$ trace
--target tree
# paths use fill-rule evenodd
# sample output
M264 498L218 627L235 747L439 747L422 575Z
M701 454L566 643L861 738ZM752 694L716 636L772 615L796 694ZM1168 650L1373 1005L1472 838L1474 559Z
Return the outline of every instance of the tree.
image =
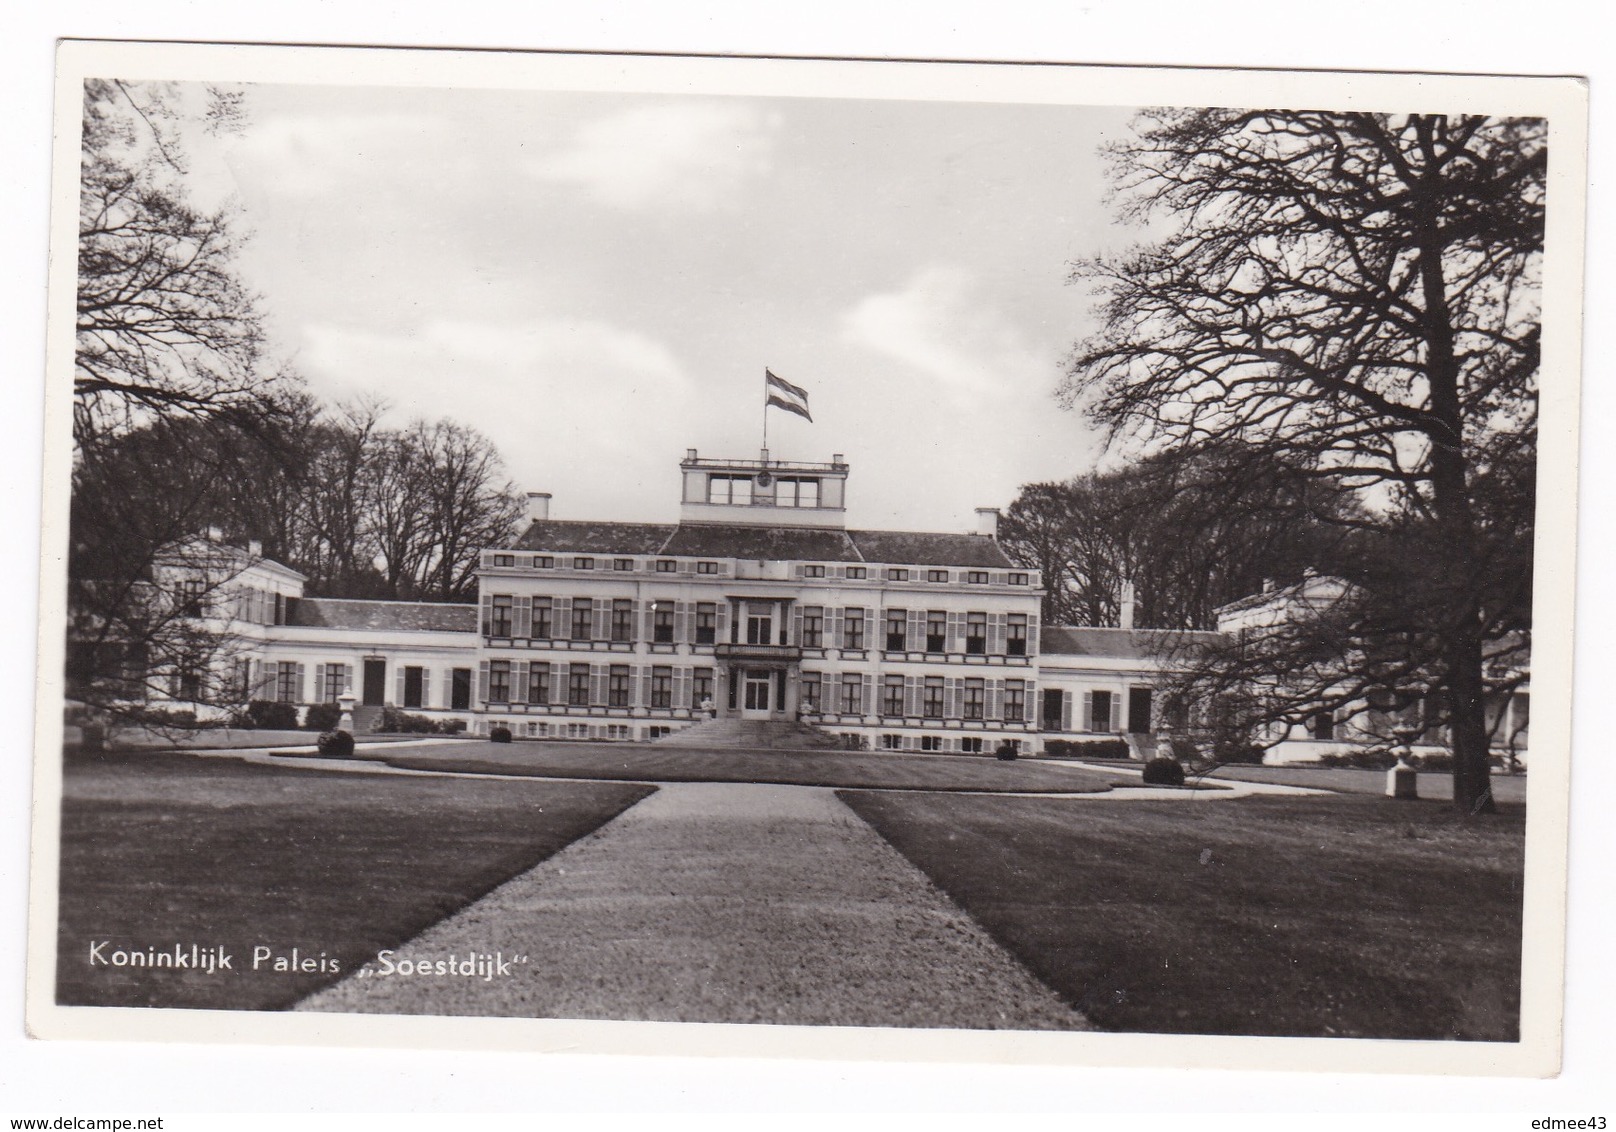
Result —
M1444 701L1453 750L1456 805L1467 812L1491 811L1485 707L1489 647L1529 631L1531 476L1523 467L1534 452L1547 132L1545 122L1463 116L1200 109L1146 111L1131 138L1110 149L1125 219L1166 226L1166 234L1151 246L1080 264L1074 274L1105 292L1102 327L1075 350L1064 393L1120 438L1135 432L1142 453L1236 445L1260 461L1311 479L1344 502L1335 519L1361 538L1367 567L1355 581L1353 629L1375 652L1396 642L1409 659L1388 694L1422 693ZM1321 700L1329 690L1299 664L1292 676ZM1376 623L1393 620L1399 631L1382 640Z

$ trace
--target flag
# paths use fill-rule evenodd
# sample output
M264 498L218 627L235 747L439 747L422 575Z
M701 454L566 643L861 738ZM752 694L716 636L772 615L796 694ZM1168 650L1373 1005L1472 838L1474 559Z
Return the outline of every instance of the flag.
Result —
M765 369L766 383L766 406L774 406L799 415L813 422L808 407L808 395L805 390L784 380Z

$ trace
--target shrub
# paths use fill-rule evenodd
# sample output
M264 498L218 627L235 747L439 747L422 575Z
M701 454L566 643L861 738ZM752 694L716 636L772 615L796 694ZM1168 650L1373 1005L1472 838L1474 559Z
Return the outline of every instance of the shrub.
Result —
M1382 748L1367 748L1324 754L1319 761L1324 767L1384 770L1395 766L1396 758L1389 750Z
M1214 744L1214 759L1219 764L1262 764L1264 760L1264 749L1247 741L1222 741Z
M425 716L408 713L392 706L385 706L380 714L375 729L382 732L420 734L435 734L440 732L441 726L439 722Z
M253 700L248 705L244 713L238 716L239 725L251 729L294 730L298 727L297 710L295 704L261 700Z
M340 706L335 703L319 703L310 705L305 716L304 725L305 729L325 732L335 730L341 716Z
M438 728L441 733L451 735L460 734L466 730L466 724L464 720L458 719L450 719L439 722Z
M1051 740L1045 743L1045 753L1051 757L1064 758L1127 760L1132 756L1125 739L1098 739L1093 740Z
M502 726L496 726L490 729L489 737L492 742L499 743L512 743L512 732L508 727Z
M1453 756L1447 752L1437 752L1423 755L1412 756L1409 761L1419 769L1435 771L1451 771L1453 767Z
M353 756L355 747L353 736L346 731L334 730L322 733L317 742L318 751L322 756L339 758Z
M169 709L146 706L133 713L130 718L131 722L158 729L195 729L198 725L196 712L192 710Z
M1151 785L1183 786L1185 782L1185 773L1181 764L1175 759L1168 757L1156 757L1147 762L1143 769L1143 783Z

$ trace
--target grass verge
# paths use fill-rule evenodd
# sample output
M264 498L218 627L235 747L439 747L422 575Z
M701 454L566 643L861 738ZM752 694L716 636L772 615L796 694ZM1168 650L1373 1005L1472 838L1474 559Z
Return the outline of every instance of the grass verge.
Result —
M1096 792L1110 789L1110 775L1020 759L1012 762L962 756L763 751L735 749L711 750L624 744L526 743L485 745L479 750L466 743L402 749L395 753L380 749L360 752L360 756L404 768L569 778L667 782L734 782L877 789L911 789L941 791Z
M1517 1040L1519 1019L1524 810L1512 806L1497 816L1465 823L1444 804L1342 796L1324 799L1248 799L1100 806L1046 799L844 793L841 797L1033 972L1101 1027L1114 1031L1419 1039Z
M175 755L138 755L98 760L69 758L64 774L57 994L59 1004L279 1010L353 970L381 949L395 946L613 818L653 789L628 785L499 781L330 773ZM200 954L216 947L233 958L229 971L111 964L115 952L190 950L193 943ZM283 960L313 961L314 970L277 971L272 960L253 970L252 957L259 946ZM105 963L92 962L91 946L99 941Z

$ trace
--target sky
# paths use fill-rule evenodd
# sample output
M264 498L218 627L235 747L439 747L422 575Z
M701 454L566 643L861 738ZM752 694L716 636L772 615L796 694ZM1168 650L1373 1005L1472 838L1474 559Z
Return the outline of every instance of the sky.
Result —
M689 447L706 456L755 458L762 444L764 368L808 390L814 422L770 409L767 434L773 459L823 461L840 452L850 464L849 525L917 530L973 530L976 506L1008 506L1022 483L1066 478L1090 467L1099 452L1093 428L1055 401L1064 356L1091 325L1092 295L1067 281L1072 260L1133 241L1114 221L1099 145L1127 131L1126 109L901 101L260 85L246 88L241 129L221 136L190 128L183 136L195 198L236 207L247 240L239 271L261 298L273 347L323 399L383 398L395 422L447 416L483 431L499 448L516 489L551 492L553 518L672 522L678 505L677 463Z

